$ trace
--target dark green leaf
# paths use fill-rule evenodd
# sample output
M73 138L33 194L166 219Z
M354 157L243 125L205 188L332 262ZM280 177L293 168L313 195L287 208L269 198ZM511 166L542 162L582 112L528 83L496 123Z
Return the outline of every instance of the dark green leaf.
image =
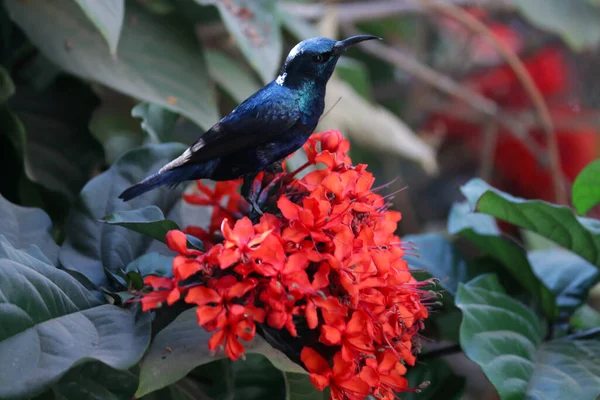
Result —
M475 244L487 254L502 264L521 285L533 294L539 300L545 315L552 319L556 318L558 310L555 303L555 296L535 274L528 260L525 250L518 244L507 237L503 237L496 224L494 219L485 215L470 212L468 204L463 203L454 205L451 210L448 222L448 232L452 234L460 234Z
M434 400L438 399L451 400L457 400L463 398L463 391L465 384L465 378L454 375L446 362L441 359L436 359L421 363L417 360L417 365L409 368L406 377L411 388L415 388L425 382L429 382L429 385L419 393L402 393L402 400Z
M253 67L259 74L265 83L273 80L279 68L282 54L282 41L279 22L275 15L275 0L265 0L250 2L239 0L233 0L226 2L211 0L194 0L201 4L215 4L218 8L224 23L229 31L235 39L238 46Z
M15 88L13 83L8 72L4 67L0 66L0 104L2 104L10 97L15 93Z
M27 3L17 0L9 0L4 3L14 21L23 29L29 38L47 57L67 71L83 78L95 81L144 101L154 103L173 111L184 115L206 129L213 125L218 119L214 91L211 87L202 54L192 28L175 16L156 16L134 1L128 2L119 44L118 57L112 56L102 36L72 0L57 0Z
M544 333L539 320L532 311L506 294L493 274L481 276L464 285L460 284L455 304L463 311L463 320L460 330L460 339L461 345L467 356L481 366L484 372L498 391L502 399L522 399L557 400L567 398L591 400L600 394L600 367L593 360L600 356L600 346L597 341L576 341L556 340L542 344Z
M285 396L285 384L282 372L274 367L272 363L265 357L259 354L248 354L245 360L238 360L231 363L232 371L234 399L244 400L281 399Z
M0 237L0 298L4 299L0 312L0 365L9 366L0 373L0 398L6 398L30 396L41 392L55 382L76 365L95 360L117 369L126 369L135 364L142 356L150 339L150 315L143 315L137 321L133 312L109 305L101 305L97 298L69 274L50 265L36 247L31 247L27 252L13 248L4 237Z
M18 116L24 127L21 138L14 138L13 141L22 141L23 149L18 149L23 156L27 175L30 180L73 199L85 184L100 168L104 162L103 148L90 133L88 127L93 111L98 104L98 99L87 84L71 77L62 77L41 92L29 87L19 87L16 93L8 102L10 109Z
M101 1L91 0L75 0L90 20L97 28L105 39L108 44L111 54L116 55L117 51L117 47L123 23L125 8L124 0L105 0Z
M597 282L599 275L598 269L582 258L572 253L559 248L545 250L533 251L528 254L528 259L536 274L556 296L557 305L561 311L571 313L586 300L590 288Z
M329 387L322 392L315 388L307 374L294 373L290 372L286 372L284 373L286 388L286 400L326 400L330 398L329 391L330 393Z
M473 179L460 189L467 198L473 210L479 212L491 215L526 229L530 230L548 238L579 255L600 268L600 221L576 217L570 208L536 200L529 201L509 195L493 188L480 179Z
M117 197L123 190L154 172L181 153L186 148L179 144L163 144L147 146L128 152L107 171L92 180L85 186L75 204L67 222L67 236L58 256L63 266L80 272L97 285L106 285L108 281L103 269L115 272L125 268L127 264L148 251L152 239L118 226L103 223L99 220L107 214L128 210L134 210L144 205L155 204L167 215L172 209L176 213L175 206L180 197L183 186L176 190L165 188L156 189L128 202L124 202ZM162 244L162 251L168 250Z
M159 105L148 103L140 103L132 109L131 114L134 117L141 119L141 129L145 132L149 139L149 143L160 143L173 141L173 132L179 115Z
M178 230L179 228L176 223L165 218L160 208L156 206L148 206L140 209L130 210L117 212L104 217L102 221L112 225L116 225L124 227L128 229L159 241L165 242L165 236L169 230Z
M131 400L138 383L137 377L128 371L119 371L111 368L99 362L93 362L73 369L62 378L57 384L53 386L53 390L56 400Z
M559 35L575 50L582 50L586 48L594 48L600 41L600 10L585 0L573 0L566 2L562 0L522 0L514 2L524 16L532 23L540 28L550 31Z
M447 240L443 235L432 233L431 234L411 235L404 236L402 239L407 244L415 246L419 257L413 257L409 256L405 257L410 267L424 270L434 277L438 278L442 286L450 293L454 295L458 287L459 282L464 282L470 279L467 268L467 263L454 245Z
M575 208L580 215L584 214L597 204L600 203L600 160L596 160L585 167L579 174L575 180L572 187L572 201Z
M165 276L172 276L172 265L173 257L164 255L156 252L152 252L143 255L132 262L126 267L125 272L139 272L143 278L148 275Z
M172 323L158 333L151 345L142 363L140 374L140 385L135 396L140 397L176 382L197 367L225 356L221 353L213 357L208 349L207 344L212 334L206 331L198 325L195 309L189 309L180 314ZM280 370L299 373L305 373L303 368L292 362L284 355L267 344L258 334L251 343L245 344L246 352L250 354L261 354L268 358L271 363Z
M241 66L233 59L224 53L214 50L206 50L206 58L209 74L216 82L220 86L237 102L240 103L255 92L259 90L260 86L252 75L246 69Z
M12 204L5 199L0 195L0 228L0 235L3 235L16 249L24 249L32 245L40 247L45 256L53 263L56 263L58 259L58 246L54 241L51 235L52 223L46 213L38 209L22 207Z

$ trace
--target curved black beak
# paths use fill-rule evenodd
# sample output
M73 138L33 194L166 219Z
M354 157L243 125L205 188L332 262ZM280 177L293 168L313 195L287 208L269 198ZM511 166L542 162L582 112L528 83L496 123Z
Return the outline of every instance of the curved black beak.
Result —
M337 42L334 47L338 52L342 52L350 46L354 45L363 41L376 39L381 40L383 39L373 35L356 35Z

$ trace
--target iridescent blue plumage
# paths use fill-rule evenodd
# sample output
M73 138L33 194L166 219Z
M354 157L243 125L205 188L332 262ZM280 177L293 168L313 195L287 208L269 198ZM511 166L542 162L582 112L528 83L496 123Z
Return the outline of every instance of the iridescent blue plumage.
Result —
M323 38L312 38L299 43L290 52L278 77L243 102L229 114L211 128L179 157L163 167L156 173L124 191L119 197L127 201L159 186L167 184L173 185L185 181L205 178L220 181L244 177L242 194L257 209L254 199L250 197L250 185L257 173L266 169L276 167L281 160L301 147L314 130L324 109L325 88L340 56L348 46L363 41L377 38L370 35L359 35L340 41Z

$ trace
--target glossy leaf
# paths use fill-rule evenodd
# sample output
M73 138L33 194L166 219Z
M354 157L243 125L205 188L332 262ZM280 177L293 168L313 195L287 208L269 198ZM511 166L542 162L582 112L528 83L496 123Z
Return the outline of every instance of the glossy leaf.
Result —
M102 218L102 221L112 225L116 225L121 226L133 231L162 242L165 242L166 233L170 230L178 230L179 228L175 222L165 218L160 208L156 206L148 206L143 208L117 212L109 215Z
M140 103L132 109L131 116L141 119L141 129L145 132L149 139L149 143L160 143L173 141L173 131L179 115L161 106L150 103Z
M111 368L99 362L92 362L73 369L62 378L52 389L56 400L131 400L138 383L136 376L128 371L119 371Z
M111 54L116 55L117 51L117 47L123 23L125 8L124 0L104 0L100 1L94 0L75 0L90 20L97 28L105 39L108 44Z
M7 366L0 374L0 398L7 398L31 396L39 393L58 380L74 366L95 360L117 369L126 369L135 364L142 356L150 339L150 320L148 315L142 315L138 321L132 312L110 305L102 305L98 299L69 274L50 265L35 246L26 251L14 249L4 237L0 237L0 298L4 299L0 312L0 364Z
M600 327L600 312L586 304L584 304L576 310L569 321L569 325L578 331L584 331Z
M419 393L402 393L402 400L434 400L438 399L453 400L458 400L462 398L465 385L465 378L454 375L448 364L443 359L436 359L431 362L418 363L413 367L409 367L406 377L411 388L419 387L424 381L430 384Z
M225 25L235 40L238 46L249 62L262 78L265 83L274 79L280 67L280 62L282 55L282 40L279 22L275 15L275 0L259 0L251 2L240 0L233 0L226 2L211 0L194 0L204 5L213 4L217 6Z
M308 375L304 374L289 372L284 373L286 388L286 400L328 400L330 397L329 393L330 391L328 387L323 391L318 391L312 383Z
M536 200L526 200L512 196L493 188L480 179L473 179L465 185L461 189L474 211L491 215L521 227L535 232L559 244L569 250L581 256L596 266L600 268L600 221L584 218L577 218L570 208Z
M575 180L572 187L572 201L575 208L580 215L584 214L597 204L600 203L600 160L596 160L585 167L580 173Z
M470 212L468 203L460 203L452 207L448 221L448 232L452 234L459 234L475 244L487 254L502 264L519 283L538 298L544 313L553 320L557 315L557 308L555 302L555 296L535 274L528 260L525 250L517 243L501 234L494 219L485 215Z
M597 282L600 275L598 269L588 262L580 257L572 253L559 248L543 250L529 252L528 257L530 263L535 273L556 296L557 305L561 311L571 313L586 300L590 288Z
M156 189L125 203L117 197L123 190L146 177L183 152L185 146L178 144L163 144L146 146L129 152L115 162L111 168L92 180L85 186L75 204L67 222L66 231L66 238L59 254L61 265L80 272L97 285L107 285L108 281L103 269L114 272L124 269L130 262L151 249L152 239L118 226L102 223L101 218L111 213L135 210L149 204L155 204L164 214L177 213L175 206L181 196L183 184L178 189L162 188ZM162 245L154 250L163 252L168 249Z
M155 252L151 252L143 255L130 263L125 269L125 273L130 272L139 272L143 278L148 275L167 276L172 276L172 265L173 257Z
M600 41L600 9L589 3L589 0L574 0L566 2L561 0L518 0L513 3L531 23L542 29L558 34L575 50L582 50L586 48L594 48Z
M52 263L56 263L58 259L58 246L54 241L51 234L52 226L52 222L46 213L39 209L23 207L15 205L9 202L0 195L0 228L0 235L4 236L12 246L18 249L25 249L32 245L38 246L44 254Z
M135 2L128 2L119 44L118 57L112 57L101 34L87 18L81 9L71 0L57 0L24 3L18 0L9 0L4 3L13 19L25 32L31 41L52 61L65 70L82 78L95 81L144 101L153 103L182 114L206 129L213 125L218 119L214 91L211 87L204 61L192 28L175 16L159 16L151 13Z
M198 325L195 309L189 309L180 314L173 322L157 334L150 347L142 363L140 374L140 385L135 396L140 397L178 381L195 368L223 357L224 353L220 353L213 357L208 349L207 344L212 334L206 331ZM305 373L303 368L292 362L284 355L271 347L263 339L257 335L253 341L245 345L247 353L264 355L277 368L284 371L299 373Z
M463 313L463 321L460 328L460 343L467 357L479 364L503 400L522 399L557 400L567 398L591 400L600 394L600 368L593 360L600 356L600 344L597 340L579 341L556 340L542 344L544 333L541 323L532 311L506 294L494 275L488 274L479 277L464 285L460 285L456 299L456 303Z
M252 75L236 61L224 53L216 50L208 49L205 53L209 74L216 82L220 86L237 102L240 103L261 88L261 87Z

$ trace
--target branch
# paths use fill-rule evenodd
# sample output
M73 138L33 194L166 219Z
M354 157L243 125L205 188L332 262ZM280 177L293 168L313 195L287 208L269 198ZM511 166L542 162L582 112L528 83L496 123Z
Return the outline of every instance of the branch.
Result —
M547 138L548 151L554 186L555 196L555 200L560 204L567 204L567 196L563 186L562 172L557 144L550 112L543 96L535 84L531 76L517 55L497 39L485 24L480 21L475 17L454 4L446 1L442 2L434 0L417 0L422 4L429 8L452 18L460 23L473 32L482 35L503 57L512 69L531 99L537 111L540 122Z
M579 332L562 337L564 338L559 338L559 340L575 340L588 339L593 338L599 335L600 335L600 327L598 327L585 331Z
M320 19L324 13L326 8L333 7L340 23L350 23L370 21L405 14L426 12L427 8L411 1L389 0L382 0L378 1L367 1L348 3L334 4L312 4L288 2L283 2L279 4L288 12L299 17L307 19ZM504 10L514 8L509 0L444 0L457 5L485 7L487 9L500 9Z
M533 155L542 167L547 167L547 160L544 150L527 135L527 128L520 121L509 118L507 114L502 111L495 102L470 89L447 76L440 73L413 58L406 55L396 49L377 42L372 41L359 44L364 51L390 63L398 68L438 89L442 92L461 100L478 112L489 117L505 128L513 135L520 140ZM342 24L341 28L348 34L361 34L356 28L348 24Z

